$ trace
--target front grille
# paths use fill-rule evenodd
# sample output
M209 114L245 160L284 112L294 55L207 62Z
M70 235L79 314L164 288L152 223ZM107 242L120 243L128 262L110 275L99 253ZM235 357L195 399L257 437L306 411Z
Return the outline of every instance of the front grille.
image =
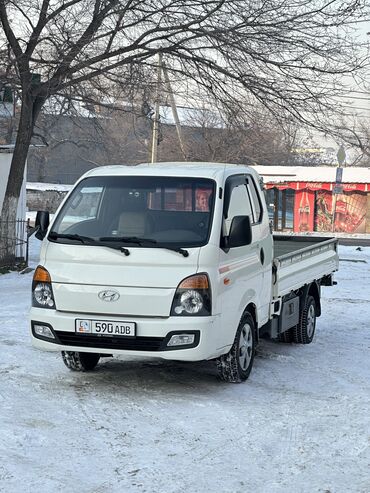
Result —
M94 335L84 334L82 335L71 332L55 331L56 334L59 340L62 345L108 349L147 351L159 351L164 340L164 338L158 337L137 337L133 338L113 337Z

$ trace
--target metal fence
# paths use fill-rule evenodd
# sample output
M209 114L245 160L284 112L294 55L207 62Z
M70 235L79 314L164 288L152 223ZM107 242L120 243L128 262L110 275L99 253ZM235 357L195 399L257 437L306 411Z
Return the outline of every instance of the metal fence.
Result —
M24 263L28 266L29 241L30 231L32 231L30 227L29 220L3 221L0 221L0 267L9 266L10 261L16 263L14 264ZM5 233L1 234L4 230L9 232L6 236Z

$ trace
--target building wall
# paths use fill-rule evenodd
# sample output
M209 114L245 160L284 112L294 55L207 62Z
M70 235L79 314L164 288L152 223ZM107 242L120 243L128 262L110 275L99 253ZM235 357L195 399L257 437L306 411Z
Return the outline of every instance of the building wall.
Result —
M329 191L320 190L316 192L315 223L315 230L320 232L333 231L345 233L365 233L370 224L368 224L367 215L369 214L368 207L368 198L370 194L362 192L346 192L339 194L334 194Z
M292 228L281 226L289 224L288 216L284 219L284 215L291 214L291 210L283 207L279 197L289 189L294 195L294 232L306 232L315 231L324 233L339 232L337 233L359 234L370 233L370 184L356 184L346 185L347 190L335 195L329 188L320 188L320 184L310 183L308 188L299 188L298 184L290 183L287 189L284 185L268 188L269 203L273 196L273 204L268 204L270 208L270 218L274 220L274 229L279 230L286 230ZM296 185L298 189L289 188ZM348 189L353 186L352 191Z
M12 150L6 149L0 149L0 211L1 211L5 195L9 174L11 162L13 154ZM17 219L21 220L25 220L26 214L26 180L25 180L27 165L25 168L24 177L19 199L18 206L17 215Z
M366 223L366 233L370 233L370 194L368 194L367 197L367 206Z
M67 193L66 191L50 190L33 190L27 189L27 207L29 211L34 211L45 210L51 213L55 213L57 209Z
M26 223L26 182L25 178L26 174L26 166L25 169L23 181L18 202L15 231L16 238L15 257L19 259L25 259L26 257L27 234ZM2 209L5 195L8 181L10 168L13 155L13 149L7 147L5 148L0 148L0 212Z
M0 153L0 210L1 210L5 194L8 179L11 159L12 158L12 154L6 153Z

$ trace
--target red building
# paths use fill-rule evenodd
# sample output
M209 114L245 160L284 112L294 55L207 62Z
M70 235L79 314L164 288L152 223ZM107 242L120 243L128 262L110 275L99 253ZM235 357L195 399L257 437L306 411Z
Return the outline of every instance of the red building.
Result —
M276 231L282 231L291 230L297 232L317 231L323 232L370 233L370 168L348 167L338 173L337 168L333 167L301 167L279 166L253 166L264 179L269 214Z

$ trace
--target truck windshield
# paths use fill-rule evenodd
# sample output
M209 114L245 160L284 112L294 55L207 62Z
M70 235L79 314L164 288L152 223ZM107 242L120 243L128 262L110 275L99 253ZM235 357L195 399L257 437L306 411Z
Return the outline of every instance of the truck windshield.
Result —
M97 245L109 242L129 244L129 246L151 248L164 246L177 247L197 247L208 243L213 214L215 190L215 182L209 179L199 178L136 176L100 176L86 178L77 185L60 211L49 236L50 240L65 243L77 242L82 245Z

